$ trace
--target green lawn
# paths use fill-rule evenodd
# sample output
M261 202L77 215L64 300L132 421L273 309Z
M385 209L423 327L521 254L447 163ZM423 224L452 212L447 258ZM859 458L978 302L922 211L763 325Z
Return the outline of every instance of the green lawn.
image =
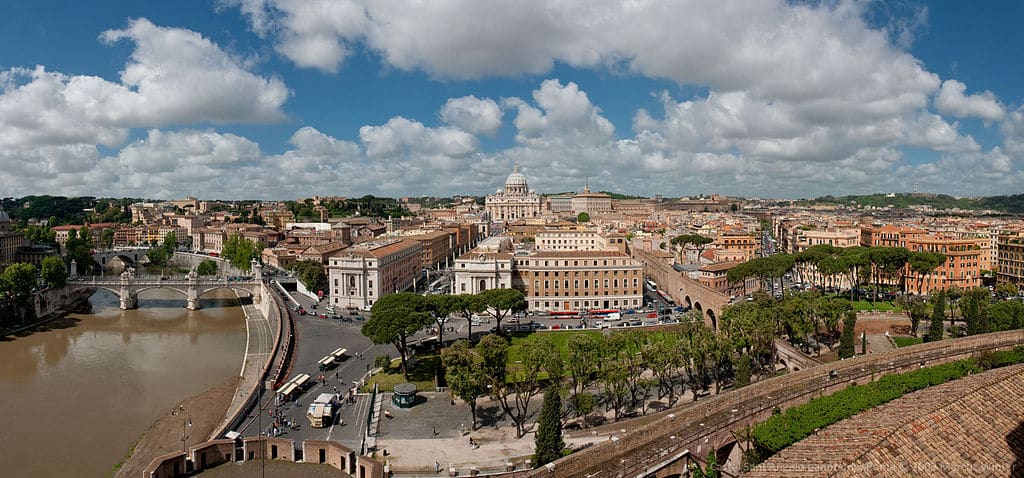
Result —
M368 383L363 387L362 392L371 390L374 383L378 384L378 390L391 392L396 384L408 382L415 384L418 390L435 390L435 370L440 364L440 355L436 353L420 354L410 373L407 381L401 371L400 359L394 359L389 369L373 375Z
M896 336L892 336L893 340L897 347L905 347L915 345L922 343L922 338L918 337Z

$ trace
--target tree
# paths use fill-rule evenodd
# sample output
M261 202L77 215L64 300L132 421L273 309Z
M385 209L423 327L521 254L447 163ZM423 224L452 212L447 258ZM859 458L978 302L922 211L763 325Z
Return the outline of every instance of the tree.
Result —
M458 340L452 346L445 349L441 354L442 364L446 370L446 378L451 394L470 405L472 420L472 430L476 429L477 398L486 392L485 381L482 364L483 360L469 345L467 340Z
M37 284L36 269L32 264L24 263L13 263L5 268L2 274L0 274L0 286L6 291L11 294L16 301L23 303L27 301Z
M105 248L112 248L115 236L115 232L113 228L106 228L102 230L100 238L101 245Z
M855 335L856 313L855 311L847 311L843 321L843 329L838 350L838 354L841 359L846 358L852 358L855 354Z
M545 392L538 422L538 428L535 438L534 466L539 467L555 461L562 456L562 450L566 447L562 437L561 414L562 403L557 385L550 385Z
M678 369L682 366L682 358L678 344L678 335L666 335L663 340L654 340L644 343L641 347L641 355L646 365L658 382L658 398L667 397L667 403L670 407L674 405L677 398L675 393Z
M691 463L690 470L693 478L717 478L720 476L717 463L717 456L714 450L712 450L708 453L705 466L701 467L699 463Z
M1004 282L996 285L994 291L997 297L1004 300L1010 297L1015 297L1020 293L1017 285L1013 283Z
M577 222L580 223L585 223L590 221L590 215L586 212L580 212L577 217Z
M164 238L162 245L162 247L170 253L172 253L177 250L178 245L178 241L176 233L172 231L167 233Z
M90 231L84 226L78 230L69 231L69 236L65 244L65 256L69 264L74 260L78 269L70 272L74 274L87 273L91 272L93 261L91 255L93 247Z
M203 276L216 275L218 270L218 266L217 262L211 259L205 259L201 261L196 270L199 275Z
M63 261L58 256L51 256L44 258L41 264L41 276L50 288L57 288L64 287L67 282L68 274L67 267Z
M151 265L156 266L165 266L169 260L170 256L165 248L161 247L157 247L149 250L146 255L149 260Z
M507 358L508 352L508 342L502 337L495 334L491 334L484 337L477 346L477 351L483 358L483 369L492 398L497 401L504 412L515 423L518 439L525 435L525 421L528 416L530 399L538 393L543 380L561 378L562 361L557 348L551 341L550 335L535 336L521 345L522 359L513 366L509 366Z
M425 298L416 293L396 293L381 297L371 308L371 319L362 327L361 332L375 344L382 344L389 343L394 344L400 355L403 373L408 380L408 353L407 338L431 322L431 318Z
M293 263L292 268L296 273L297 278L306 288L310 292L315 293L318 291L325 290L328 286L328 277L324 270L322 263L314 260L304 260Z
M919 296L904 295L897 298L897 302L908 316L911 322L911 334L916 337L920 321L924 318L927 313L927 305L924 300Z
M990 306L988 311L990 332L994 332L1012 330L1024 328L1024 303L1017 300L1009 300L995 303Z
M680 255L680 262L682 262L682 251L687 243L696 247L698 251L698 256L697 263L700 264L700 256L707 245L713 243L714 239L696 234L685 234L674 237L669 243L676 247Z
M988 314L987 310L990 298L990 293L988 289L983 287L977 287L964 292L960 300L960 308L962 316L966 323L966 331L967 335L975 335L989 332Z
M522 292L514 289L502 289L501 288L487 290L480 293L481 299L486 306L492 309L493 315L496 321L496 325L499 335L502 331L501 326L501 321L509 314L526 309L526 302Z
M234 266L239 269L245 271L249 271L251 267L251 261L258 258L262 249L262 245L258 244L235 233L223 246L220 254Z
M752 369L749 356L743 356L739 358L736 368L734 380L734 388L736 389L744 387L750 384L751 382Z
M945 316L946 296L945 291L940 290L931 296L930 301L932 308L931 321L928 334L923 341L929 342L942 340L943 334Z
M459 308L459 312L468 320L467 340L472 340L473 330L473 315L484 311L487 307L480 295L476 294L459 294L455 296Z
M448 317L452 314L461 311L461 302L457 295L441 294L427 296L427 301L430 307L433 319L438 328L438 342L443 348L445 327ZM471 324L471 319L467 319Z

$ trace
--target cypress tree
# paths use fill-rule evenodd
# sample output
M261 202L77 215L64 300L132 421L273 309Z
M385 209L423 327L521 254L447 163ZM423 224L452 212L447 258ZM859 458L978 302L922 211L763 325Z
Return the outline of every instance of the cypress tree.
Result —
M561 457L565 444L562 437L561 422L561 400L558 388L552 384L545 392L543 402L538 421L538 430L535 436L535 445L534 466L539 467L552 462Z
M854 330L856 322L856 312L851 310L847 312L843 320L843 328L840 340L840 345L838 349L838 354L840 358L849 358L855 356L855 348L854 344L855 340Z
M928 333L924 341L929 342L942 340L943 336L946 300L945 291L939 291L932 296L930 301L932 306L931 322Z

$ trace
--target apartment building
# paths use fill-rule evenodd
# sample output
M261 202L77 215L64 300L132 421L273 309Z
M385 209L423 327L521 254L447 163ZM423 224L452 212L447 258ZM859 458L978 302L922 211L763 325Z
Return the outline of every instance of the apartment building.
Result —
M997 283L1008 283L1015 284L1019 287L1024 287L1024 232L1016 232L1011 234L999 234L997 241L997 264L996 275Z
M625 254L616 250L580 250L576 251L538 251L531 254L516 254L513 258L515 269L514 284L524 292L529 310L584 310L594 308L638 308L642 306L643 280L643 266Z
M911 237L906 239L906 248L915 252L927 252L940 253L946 256L946 261L930 274L918 276L908 265L907 269L906 286L908 292L919 294L928 294L935 290L947 289L954 286L964 289L974 288L981 285L981 275L982 249L976 240L970 239L958 239L932 235Z
M407 290L413 286L421 271L420 267L422 247L419 242L411 240L369 241L355 245L329 258L328 273L331 305L342 307L368 309L381 297L393 293Z

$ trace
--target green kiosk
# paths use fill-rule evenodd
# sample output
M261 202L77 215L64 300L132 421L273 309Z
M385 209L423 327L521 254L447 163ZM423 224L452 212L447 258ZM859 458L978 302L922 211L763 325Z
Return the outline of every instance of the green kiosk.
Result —
M394 387L392 399L393 404L401 408L410 408L415 404L417 389L415 385L411 383L401 383Z

